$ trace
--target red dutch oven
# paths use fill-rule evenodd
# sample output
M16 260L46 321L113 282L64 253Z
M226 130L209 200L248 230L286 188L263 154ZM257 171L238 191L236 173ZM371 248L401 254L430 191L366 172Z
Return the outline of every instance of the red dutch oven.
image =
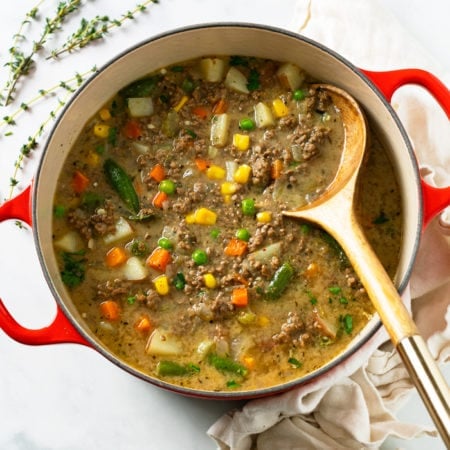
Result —
M205 392L174 386L139 371L111 353L88 328L71 301L68 293L61 281L52 245L52 203L59 173L67 155L90 114L96 111L123 86L155 70L174 63L207 55L227 55L236 54L290 61L303 68L314 77L348 91L362 106L378 134L386 144L402 194L402 205L404 218L400 260L395 283L400 292L407 286L423 230L433 217L450 204L450 188L434 188L421 179L412 146L402 125L390 104L391 97L399 87L410 84L420 85L430 92L450 118L450 91L436 77L422 70L410 69L381 72L360 70L336 53L313 41L293 33L269 27L247 24L211 24L181 29L154 37L117 56L82 86L61 114L46 144L35 179L32 185L15 198L0 206L0 221L14 219L24 221L32 227L36 247L44 275L57 303L57 313L49 325L39 329L30 329L21 325L14 319L0 299L0 326L7 335L19 342L31 345L63 343L75 343L91 347L128 372L154 384L186 395L213 398L248 398L272 394L283 391L319 376L346 359L365 343L381 326L378 316L374 318L343 353L316 371L292 382L275 387L248 392Z

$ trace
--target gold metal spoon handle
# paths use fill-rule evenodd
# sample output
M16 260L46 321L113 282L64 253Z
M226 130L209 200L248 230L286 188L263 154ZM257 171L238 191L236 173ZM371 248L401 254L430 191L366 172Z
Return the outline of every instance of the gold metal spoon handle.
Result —
M418 335L405 338L397 344L397 349L407 369L413 383L417 389L441 437L447 448L450 448L450 392L445 380L439 370L434 370L435 362L430 353L422 337Z

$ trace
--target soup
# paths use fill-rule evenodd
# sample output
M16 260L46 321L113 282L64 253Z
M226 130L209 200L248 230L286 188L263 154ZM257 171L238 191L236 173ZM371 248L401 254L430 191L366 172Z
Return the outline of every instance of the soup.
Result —
M162 69L125 87L91 116L64 164L54 201L54 247L61 269L61 276L86 324L112 353L144 373L179 386L207 391L252 390L280 385L314 371L341 353L374 315L373 307L341 248L327 233L310 225L283 216L282 211L307 204L322 194L332 180L338 166L344 138L341 116L331 100L304 71L290 63L237 56L220 56L188 61ZM357 213L372 244L391 277L395 274L401 238L400 196L391 165L377 137L372 132L366 161L359 183Z

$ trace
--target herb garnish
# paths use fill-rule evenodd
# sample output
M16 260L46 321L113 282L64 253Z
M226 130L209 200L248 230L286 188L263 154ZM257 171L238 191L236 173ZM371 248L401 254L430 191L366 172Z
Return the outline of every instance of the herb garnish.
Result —
M61 273L62 280L67 287L72 288L77 286L83 282L85 277L86 265L85 252L86 251L82 250L77 252L62 252L61 256L63 261L63 269Z

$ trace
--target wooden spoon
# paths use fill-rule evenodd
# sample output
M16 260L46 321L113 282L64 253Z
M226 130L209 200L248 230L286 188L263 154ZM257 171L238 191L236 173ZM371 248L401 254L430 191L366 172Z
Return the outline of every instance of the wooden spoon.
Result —
M355 214L354 201L355 188L359 172L364 156L366 144L366 124L364 116L357 102L346 92L336 87L324 84L314 86L328 93L341 114L345 132L345 141L340 163L336 176L323 195L311 203L295 210L282 212L287 216L307 220L319 225L337 240L347 255L366 290L402 359L444 442L450 449L450 391L445 381L409 313L405 307L392 281L369 244Z

